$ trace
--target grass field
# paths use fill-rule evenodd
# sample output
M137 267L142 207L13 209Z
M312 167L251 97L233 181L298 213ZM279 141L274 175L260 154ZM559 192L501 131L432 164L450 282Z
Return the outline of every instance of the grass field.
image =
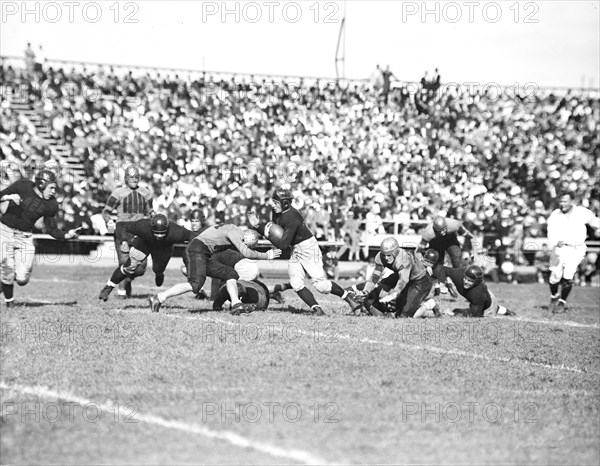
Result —
M135 283L133 300L119 300L114 293L106 304L96 298L111 269L39 265L29 286L15 290L20 305L0 311L2 330L0 391L2 404L0 455L3 464L237 464L368 463L391 464L598 464L600 460L600 311L599 288L577 288L572 292L570 313L553 317L546 308L548 291L544 285L490 285L498 297L518 314L517 318L394 320L344 316L348 305L330 296L320 298L329 317L317 318L294 311L302 305L292 292L285 292L286 305L240 317L209 311L210 303L185 297L165 304L158 315L149 312L146 296L155 291L151 272ZM166 287L180 280L176 271L167 275Z

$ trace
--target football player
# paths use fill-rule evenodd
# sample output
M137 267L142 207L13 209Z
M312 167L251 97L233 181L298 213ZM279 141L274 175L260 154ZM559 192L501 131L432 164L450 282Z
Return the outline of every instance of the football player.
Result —
M191 210L188 216L188 219L191 231L196 232L194 233L198 234L203 231L208 227L206 224L206 218L202 210L198 208ZM196 296L197 299L209 299L207 294L202 288ZM183 260L180 269L183 275L187 276L187 269Z
M283 250L292 247L292 252L288 264L288 272L291 286L298 295L310 308L315 315L326 315L309 289L305 287L304 281L307 273L310 276L317 291L324 294L331 293L344 299L350 306L352 310L360 309L360 305L353 300L350 294L336 283L327 279L324 269L322 254L316 239L306 225L302 216L292 205L293 197L290 189L276 188L272 196L272 221L267 223L261 223L255 212L249 212L248 219L252 227L265 236L277 247ZM276 225L273 231L281 231L280 236L270 233L271 225Z
M549 244L554 249L550 261L550 272L549 284L551 295L550 309L554 313L566 312L567 308L566 302L572 288L576 271L586 252L586 246L585 242L587 234L586 224L596 229L600 229L600 219L593 214L590 210L584 207L574 205L574 195L570 192L564 192L559 199L559 208L554 210L549 217L547 224ZM559 285L561 289L559 294Z
M256 310L266 310L270 301L270 291L265 284L257 280L250 281L241 279L237 281L238 291L238 295L241 302L245 304L243 312L247 313ZM219 311L223 309L223 305L230 299L226 285L222 285L216 294L213 306L213 311ZM243 311L238 308L240 310L232 311L236 315Z
M33 233L34 226L39 219L43 217L46 230L53 238L60 240L69 240L77 237L79 228L64 232L57 227L56 218L59 208L55 198L57 187L57 179L55 173L47 169L42 169L36 173L34 181L23 179L16 181L0 192L0 202L8 202L7 208L0 219L0 256L2 289L6 306L9 307L14 300L14 282L21 286L25 285L29 282L33 267L35 252Z
M484 274L482 267L474 265L462 268L452 268L444 266L438 264L433 271L433 276L442 282L451 281L460 295L464 297L469 303L469 308L455 308L447 314L452 315L459 315L467 317L482 317L486 315L513 316L516 314L503 306L498 304L497 300L493 293L488 289L483 280Z
M192 291L195 295L201 290L207 276L225 281L234 313L243 311L243 305L238 296L237 280L241 277L234 268L219 261L214 253L227 249L236 248L245 258L273 260L281 255L281 249L272 249L265 253L252 250L258 240L256 233L250 230L245 231L232 223L209 227L191 240L184 254L184 261L187 272L188 282L177 284L165 291L149 298L150 307L153 312L158 312L161 306L168 298L180 295Z
M140 174L138 168L133 165L129 165L125 170L125 185L114 190L109 197L107 203L102 212L102 216L107 225L109 233L115 233L114 238L115 249L117 253L119 267L124 265L128 258L128 254L122 250L121 244L131 238L119 236L127 232L122 228L118 233L115 226L120 222L125 221L135 221L153 214L152 202L153 193L150 189L139 186ZM129 276L119 284L118 294L123 298L131 297L131 281L135 278ZM147 263L145 260L139 267L145 269ZM114 215L117 221L113 220Z
M422 253L428 248L435 249L438 253L440 258L440 262L443 266L446 252L450 257L453 268L462 266L462 253L460 244L458 240L458 235L462 233L474 239L474 235L464 227L463 223L455 219L438 216L425 228L421 234L421 241L417 252ZM475 256L475 246L472 241L473 254Z
M396 317L415 317L416 313L430 292L432 285L432 279L427 273L425 267L413 252L402 249L396 239L391 236L383 240L378 253L375 258L375 268L372 274L365 283L357 285L355 289L359 296L366 297L363 304L369 313L380 316L384 316L383 312L388 310L387 303L391 305ZM382 279L384 269L390 269L393 273Z
M147 256L152 255L152 267L155 274L155 285L161 287L164 281L164 273L173 253L174 244L189 242L196 234L190 230L169 221L165 215L157 214L148 219L144 218L133 222L118 222L116 235L120 237L134 236L130 241L124 240L119 246L120 250L128 255L124 264L117 267L105 286L100 292L99 299L107 301L109 295L118 284L127 279L133 280L133 278L143 275L146 269Z

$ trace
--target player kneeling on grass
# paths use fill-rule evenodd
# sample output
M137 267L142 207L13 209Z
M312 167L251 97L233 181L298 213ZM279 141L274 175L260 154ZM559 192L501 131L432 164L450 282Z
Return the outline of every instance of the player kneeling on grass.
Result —
M191 291L196 294L201 290L206 280L207 276L225 281L232 306L232 313L239 313L243 308L243 304L239 298L238 293L237 280L241 277L234 268L219 261L216 252L233 248L237 249L244 258L255 259L273 260L281 255L281 249L272 249L265 253L258 252L251 249L258 243L258 237L255 231L251 230L243 231L240 227L230 224L209 227L191 240L184 254L184 262L187 272L188 282L177 284L165 291L149 298L150 307L153 312L158 312L161 306L168 298L178 296Z
M463 268L454 268L438 265L433 271L433 276L442 282L451 281L460 295L464 297L469 303L469 308L456 308L446 314L455 316L458 315L468 317L480 317L493 315L504 316L513 316L516 314L503 306L498 304L497 300L493 293L489 290L483 280L484 273L481 267L474 265Z
M396 239L391 236L383 240L380 247L380 251L375 258L375 269L369 279L364 284L356 286L357 296L365 296L364 306L369 313L380 316L385 309L382 305L392 304L396 317L414 317L432 288L432 279L427 273L424 266L413 252L402 249ZM384 269L392 270L392 274L382 279Z
M352 309L360 309L360 305L351 299L350 294L336 283L327 279L324 268L322 254L316 239L306 225L302 216L292 205L293 196L289 189L277 188L272 195L272 222L262 223L253 211L248 215L248 219L253 228L265 236L277 247L284 250L292 246L292 252L288 264L288 272L290 280L290 286L311 309L314 315L326 315L310 290L305 287L306 273L310 276L317 291L324 294L330 293L340 297L346 301Z
M128 241L123 241L121 245L122 251L128 250L129 257L124 264L116 268L111 277L100 293L99 299L106 301L111 293L118 284L127 278L131 279L143 275L146 269L145 262L149 254L152 258L152 267L155 274L155 284L160 287L164 281L164 273L172 255L174 244L189 242L197 234L168 220L163 214L158 214L149 219L142 219L132 222L120 222L116 225L118 237L122 238L132 234L131 247ZM123 229L125 233L118 230Z

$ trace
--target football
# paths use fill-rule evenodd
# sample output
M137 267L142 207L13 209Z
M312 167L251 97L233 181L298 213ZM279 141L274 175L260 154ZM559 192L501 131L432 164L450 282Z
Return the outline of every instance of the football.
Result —
M284 230L280 225L272 223L273 224L270 224L268 232L267 237L273 244L277 246L278 243L282 240L283 236Z

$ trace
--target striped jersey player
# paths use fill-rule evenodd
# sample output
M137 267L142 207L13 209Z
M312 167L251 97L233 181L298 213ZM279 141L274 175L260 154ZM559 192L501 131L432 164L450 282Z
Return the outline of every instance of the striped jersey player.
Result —
M140 175L137 167L131 165L126 168L125 175L125 181L126 185L118 188L112 192L102 213L102 216L106 223L110 233L115 233L114 241L118 259L119 266L123 266L128 258L128 254L122 251L121 244L125 241L129 241L130 237L119 235L115 230L116 223L123 221L135 221L151 215L153 213L152 204L153 192L148 188L139 186ZM126 297L131 296L131 282L134 278L128 277L119 284L118 294L122 297ZM145 260L141 266L145 270L148 261ZM112 218L116 215L116 222ZM119 230L124 232L127 230Z

